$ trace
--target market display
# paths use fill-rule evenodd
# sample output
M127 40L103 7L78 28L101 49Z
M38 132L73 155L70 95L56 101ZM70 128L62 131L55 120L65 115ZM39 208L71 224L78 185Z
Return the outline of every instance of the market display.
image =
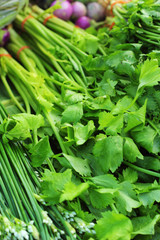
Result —
M24 2L17 6L18 1L7 1L0 0L0 134L0 239L7 240L77 240L160 240L160 187L159 183L160 173L160 53L159 47L160 17L160 1L147 0L105 1L40 1Z

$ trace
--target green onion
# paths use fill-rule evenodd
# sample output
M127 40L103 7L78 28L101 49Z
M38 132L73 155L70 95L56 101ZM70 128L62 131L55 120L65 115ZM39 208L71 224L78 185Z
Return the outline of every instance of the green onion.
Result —
M24 6L24 5L28 3L28 0L1 0L0 5L0 29L11 23L15 18L16 16L19 12Z

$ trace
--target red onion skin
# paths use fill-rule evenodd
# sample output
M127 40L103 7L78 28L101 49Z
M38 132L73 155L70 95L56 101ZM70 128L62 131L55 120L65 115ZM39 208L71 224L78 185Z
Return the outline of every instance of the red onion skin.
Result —
M88 3L87 8L87 13L88 17L95 20L95 21L99 21L104 19L105 17L105 8L100 4L96 2L91 2L93 3Z
M72 16L74 19L77 19L81 17L86 15L87 14L87 10L85 5L83 3L76 1L72 4L73 11Z
M69 20L72 14L72 7L71 3L67 0L67 1L60 0L62 8L60 9L58 9L54 11L54 15L62 19L67 21L68 20ZM58 1L54 1L51 5L52 6L54 6L57 2Z
M10 35L9 31L5 28L1 29L4 31L4 36L3 34L2 43L1 41L0 46L3 46L9 41Z
M77 20L75 24L75 25L81 27L79 28L85 29L89 27L90 27L90 20L87 16L83 16L78 19Z

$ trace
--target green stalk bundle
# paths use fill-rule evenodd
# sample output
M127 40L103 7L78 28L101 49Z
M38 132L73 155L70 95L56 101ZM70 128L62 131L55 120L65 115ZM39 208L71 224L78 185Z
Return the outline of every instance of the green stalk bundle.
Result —
M11 23L15 18L16 16L19 12L24 6L24 5L28 3L28 0L1 0L0 5L0 29Z
M16 166L10 159L10 148L16 155L17 151L12 146L23 146L28 154L33 168L38 172L40 182L33 187L28 184L42 211L43 223L47 225L47 230L41 228L36 224L39 215L35 214L35 225L42 236L42 240L46 240L48 236L54 239L77 240L132 239L159 239L160 203L160 117L159 113L160 105L160 89L159 85L160 73L159 49L149 45L149 49L144 48L148 44L133 37L133 33L149 36L151 41L158 41L159 1L155 4L151 1L135 1L129 3L121 9L116 8L118 14L115 21L115 27L109 32L104 28L92 33L98 36L98 40L82 30L75 29L72 24L64 22L56 18L49 18L47 22L45 20L52 9L45 11L33 6L33 12L28 8L26 12L18 14L13 25L15 29L21 30L21 37L11 28L11 42L6 46L7 50L0 48L0 60L1 84L21 113L7 116L0 126L2 142L0 149L3 160L1 165L0 174L2 171L1 191L0 222L6 217L12 222L12 218L8 213L8 207L19 218L23 221L30 216L30 196L24 186L24 182L20 183L22 170L18 175L17 168L21 163L21 159L14 159ZM11 182L12 173L10 173L13 168L17 182ZM34 179L29 171L28 177L32 183ZM12 202L8 196L15 191ZM24 197L21 203L20 198L25 192L28 197ZM131 17L126 21L128 10ZM140 12L143 13L143 18L139 17ZM152 23L150 33L148 27ZM154 19L153 24L150 19Z

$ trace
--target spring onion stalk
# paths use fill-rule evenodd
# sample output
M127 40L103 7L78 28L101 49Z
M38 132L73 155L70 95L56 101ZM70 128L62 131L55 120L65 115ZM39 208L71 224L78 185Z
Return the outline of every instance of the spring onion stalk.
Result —
M27 160L23 153L21 153L21 163L19 160L20 156L17 151L21 151L17 145L10 143L3 144L3 140L0 143L0 158L1 188L1 192L3 195L5 200L12 199L8 203L13 215L18 218L27 223L33 220L36 227L39 231L43 239L49 239L44 226L43 225L43 219L40 208L35 198L34 198L32 190L36 191L35 187L31 181L32 178L26 178L26 174L30 175L25 167L24 162ZM0 106L0 113L2 108L4 110L2 106ZM31 187L32 184L32 189ZM34 208L34 213L33 211Z
M10 37L10 44L7 46L11 53L17 58L18 57L21 61L21 58L24 65L28 70L32 72L36 72L37 68L42 74L43 72L46 76L47 74L47 73L45 69L35 54L30 50L29 46L25 49L24 50L19 52L19 56L18 53L18 51L21 50L22 47L26 46L26 44L24 40L14 31L15 30L11 28L9 29ZM28 59L27 57L28 55ZM30 58L30 62L29 60ZM32 62L31 60L32 58Z
M28 0L1 0L0 5L0 29L9 24L14 20L19 11L23 8L25 4L28 4Z
M78 30L72 22L67 22L59 18L53 16L53 17L48 19L46 22L46 26L54 31L58 32L63 35L70 38L74 32L75 30L75 29L80 33L85 35L89 35L88 33L83 30L78 28ZM32 6L33 15L34 13L35 15L35 16L42 24L46 18L50 16L50 14L45 12L44 10L40 8L36 5Z
M64 50L62 51L68 53L72 61L71 62L74 69L74 61L77 66L77 70L81 73L82 78L85 84L87 85L87 81L85 76L84 73L81 63L76 54L79 54L82 58L84 61L84 57L88 56L83 52L77 48L68 41L63 38L57 34L52 31L48 29L40 23L35 19L34 18L30 18L25 22L25 26L24 27L28 34L32 36L37 39L37 42L41 37L41 41L45 40L52 45L52 44L57 45L62 49ZM15 21L17 27L21 27L21 23L22 23L25 17L25 15L18 15Z
M8 73L11 80L17 89L17 90L22 98L23 98L22 94L25 94L27 97L29 94L29 98L27 100L29 105L33 108L35 112L39 111L39 109L42 111L50 123L54 133L58 141L63 152L66 153L66 150L63 141L60 136L57 128L55 125L54 120L50 118L49 109L51 109L55 97L45 84L42 79L41 85L41 89L39 89L39 92L35 87L35 82L36 78L38 83L39 81L39 76L35 74L30 73L26 70L17 62L13 59L8 58L4 56L3 60L8 70ZM44 100L43 92L48 94L44 96L48 98L48 102L45 98ZM6 53L5 49L1 49L0 53ZM12 75L13 77L10 76Z
M67 22L59 18L53 16L53 17L46 19L51 15L47 13L36 5L35 4L32 8L32 15L38 20L42 23L47 19L45 23L45 26L53 31L57 33L63 37L68 39L72 44L73 46L77 48L77 46L76 41L74 45L72 40L74 35L77 36L83 36L83 38L94 39L95 41L99 41L99 39L95 36L88 33L82 29L81 28L77 28L72 22ZM103 49L103 47L99 42L98 47L100 54L101 52L105 57L106 53ZM104 24L104 22L103 22L100 24Z
M2 68L5 72L5 68L3 69L3 65L7 67L7 73L6 73L10 79L17 90L19 94L22 98L23 99L27 110L27 106L31 107L35 112L39 111L37 112L43 113L50 125L58 142L61 149L63 153L66 153L71 154L71 149L67 148L64 143L63 137L61 137L59 131L61 130L56 126L55 122L57 122L57 117L54 113L55 109L55 105L53 109L53 104L57 104L56 103L58 99L49 89L45 83L44 79L40 75L33 73L29 72L25 69L16 61L12 58L3 57L1 60L3 60ZM0 49L0 53L7 53L4 49ZM51 82L53 80L55 84L56 82L54 78L50 78ZM57 83L62 84L62 87L66 86L61 82L57 82ZM62 108L59 113L62 114L63 110ZM59 108L55 111L59 112ZM73 83L71 82L70 86ZM62 100L60 99L59 99L60 102ZM36 88L36 84L38 84L37 86ZM73 89L71 88L71 90L75 90ZM26 98L23 97L26 96Z
M0 210L0 225L1 237L6 237L10 236L13 239L18 240L24 237L24 239L48 240L53 239L59 236L64 236L66 231L66 234L70 236L70 239L74 240L71 233L62 216L55 206L53 208L45 205L41 203L38 198L38 193L40 186L39 180L30 165L28 160L28 156L26 152L20 143L16 143L10 142L4 144L2 140L0 143ZM4 108L0 103L0 114L1 124L7 116ZM58 222L57 227L53 224Z
M45 68L42 63L37 56L30 48L24 40L23 40L11 27L9 31L10 33L10 42L7 46L8 49L16 59L17 57L18 59L28 71L42 75L49 76ZM46 80L47 83L50 88L51 91L60 98L61 97L58 93L57 89L54 84L49 81ZM26 48L23 47L28 47Z
M54 46L49 43L44 39L41 37L36 38L38 37L36 35L33 31L32 34L33 39L29 40L27 38L25 34L24 37L27 41L20 44L19 43L21 38L16 33L13 29L10 30L11 40L7 47L10 52L16 57L17 57L17 53L19 48L26 45L27 44L32 49L24 49L24 51L21 51L20 56L19 54L19 59L26 68L30 71L37 72L37 70L35 67L36 62L34 59L36 58L41 60L41 61L45 67L46 65L47 71L49 67L49 65L53 66L58 73L64 78L65 82L64 88L65 87L67 82L70 85L67 87L71 89L71 85L73 85L74 89L78 89L83 92L87 92L86 87L78 73L74 72L74 76L69 76L69 74L65 71L66 69L65 63L68 64L70 59L66 60L60 60L53 56L52 52L49 51L49 49L53 49L54 51L55 46ZM54 94L58 95L57 94L57 87L50 82L53 81L46 77L47 84L53 89L54 87ZM34 53L34 58L32 56L33 52L31 56L30 51L32 50L37 54L35 55ZM42 74L46 75L44 72L40 71L40 67L38 70L39 70L38 74ZM54 75L54 72L51 68L51 75ZM31 58L32 58L32 62L34 61L34 64L31 64ZM58 81L56 84L61 85ZM39 55L39 59L37 57ZM58 97L60 98L60 94ZM46 48L47 45L47 50Z
M44 62L52 63L55 70L66 80L64 81L69 83L70 86L72 82L72 85L76 87L74 88L81 89L81 91L85 91L85 86L82 80L79 81L79 84L77 84L76 80L72 81L70 79L65 71L65 67L63 64L63 62L67 62L68 65L68 60L60 60L55 57L48 49L53 49L54 51L54 46L53 46L40 36L38 38L34 32L32 32L32 36L34 37L32 40L32 44L26 40L28 46L29 45L31 47L32 51L35 51L36 55L41 54L41 57L46 61ZM30 71L33 70L30 68L34 68L33 72L37 70L32 66L30 67L30 57L32 57L32 55L29 55L27 59L25 53L28 51L26 50L31 51L30 49L25 49L25 51L22 51L20 57L20 59L24 66ZM18 50L18 44L14 43L14 45L12 44L12 30L11 35L11 42L9 45L8 43L8 48L14 55L15 56ZM48 75L46 74L41 71L41 72L38 73L41 74L43 73L46 77ZM57 93L57 88L53 86L56 91ZM20 37L17 37L17 41L19 38ZM13 35L16 36L16 34ZM35 59L33 58L32 58L33 60ZM47 45L47 50L46 48ZM80 83L80 87L79 85Z

